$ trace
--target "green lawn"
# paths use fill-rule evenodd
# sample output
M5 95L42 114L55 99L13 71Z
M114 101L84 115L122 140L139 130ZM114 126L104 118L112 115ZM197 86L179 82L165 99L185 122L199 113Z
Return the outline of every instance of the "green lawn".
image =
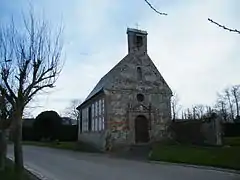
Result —
M26 145L30 145L46 147L61 149L71 150L85 152L100 152L97 149L88 144L77 142L46 142L30 141L24 141L23 144Z
M12 163L11 164L9 160L8 159L6 166L7 164L5 171L0 171L0 180L18 180L21 178L17 177L17 176L14 172L13 168ZM30 180L27 175L23 175L25 176L20 180Z
M60 143L52 142L45 142L29 141L23 141L23 144L26 145L31 145L38 146L49 147L62 149L75 150L76 148L76 143L74 142L58 142Z
M235 169L240 170L240 146L217 147L202 147L183 145L164 145L158 144L153 147L153 150L150 156L150 160L165 161L170 162L183 163L199 165L213 166L218 167ZM228 139L228 141L234 141L232 140ZM235 142L236 145L236 140L233 142Z
M240 146L240 137L226 137L228 138L224 138L224 143L225 145L236 146Z

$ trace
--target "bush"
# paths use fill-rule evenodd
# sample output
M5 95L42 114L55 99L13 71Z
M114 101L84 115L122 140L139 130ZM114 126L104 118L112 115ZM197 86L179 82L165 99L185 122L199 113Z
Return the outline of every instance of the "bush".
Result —
M27 141L31 141L36 140L36 139L35 135L36 137L33 127L23 127L22 130L22 140Z
M239 136L240 138L240 123L225 123L224 125L223 123L224 135L226 137L235 137Z
M56 140L63 141L77 141L78 139L78 129L77 125L61 125L56 136ZM54 141L54 140L49 138L50 137L39 136L38 132L34 131L34 128L32 127L23 127L22 138L23 141L43 141L45 142Z
M78 137L78 129L77 125L61 125L60 127L58 136L58 140L63 141L77 141Z
M44 111L37 116L33 125L35 135L34 137L39 140L43 138L54 140L58 139L59 132L61 127L62 121L61 117L59 116L57 112L53 111Z

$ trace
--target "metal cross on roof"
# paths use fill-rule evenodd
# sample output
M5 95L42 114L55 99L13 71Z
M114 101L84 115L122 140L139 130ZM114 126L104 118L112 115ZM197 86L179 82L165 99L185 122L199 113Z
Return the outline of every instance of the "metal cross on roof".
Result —
M139 24L138 23L134 24L136 25L136 29L139 29Z

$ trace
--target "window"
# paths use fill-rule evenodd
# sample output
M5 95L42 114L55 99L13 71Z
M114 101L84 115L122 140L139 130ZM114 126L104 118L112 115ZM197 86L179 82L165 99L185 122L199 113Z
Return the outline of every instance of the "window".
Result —
M95 129L94 122L94 118L92 118L91 125L91 131L95 132L93 131L95 131L94 127Z
M86 119L85 114L85 109L83 109L82 112L82 132L85 132L85 117Z
M99 119L95 118L95 124L94 122L95 126L95 131L98 131L98 120Z
M98 128L100 132L102 129L102 118L100 116L98 119L99 125L99 127Z
M137 94L137 101L141 102L144 101L144 95L142 94Z
M88 130L88 108L86 108L82 110L82 132L87 132Z
M88 107L88 131L91 131L92 129L92 111L91 107L92 106Z
M94 122L95 124L94 119L94 117L92 117L91 122L91 131L93 131L94 133L95 129L94 130L95 127Z
M79 122L80 128L79 126L80 130L81 134L83 131L83 130L82 126L83 128L82 124L83 120L82 122L82 109L80 112L80 124Z
M99 106L99 115L103 114L102 113L102 107L101 98L98 102Z
M104 116L104 99L102 99L102 113Z
M142 71L141 67L137 67L137 80L141 81L142 79Z
M95 116L98 116L98 104L99 103L95 102Z
M138 48L142 46L143 44L143 37L138 35L136 35L136 45Z
M89 124L88 120L89 116L88 118L88 108L86 108L85 111L85 118L86 116L85 121L85 131L88 132L88 122Z
M104 116L102 118L102 130L106 129L105 128L105 125Z
M96 118L92 117L92 130L94 133L95 129L95 119Z
M92 117L94 117L95 111L94 106L94 102L92 105Z
M95 131L94 127L95 129L94 120L94 115L95 111L94 106L94 102L92 105L92 110L91 108L92 114L91 120L92 118L91 129L93 131Z

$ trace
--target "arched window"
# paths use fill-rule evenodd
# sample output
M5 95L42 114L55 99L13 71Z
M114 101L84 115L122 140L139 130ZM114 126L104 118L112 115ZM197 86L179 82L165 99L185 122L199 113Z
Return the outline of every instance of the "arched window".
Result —
M141 67L137 67L137 78L140 82L142 79L142 71Z

